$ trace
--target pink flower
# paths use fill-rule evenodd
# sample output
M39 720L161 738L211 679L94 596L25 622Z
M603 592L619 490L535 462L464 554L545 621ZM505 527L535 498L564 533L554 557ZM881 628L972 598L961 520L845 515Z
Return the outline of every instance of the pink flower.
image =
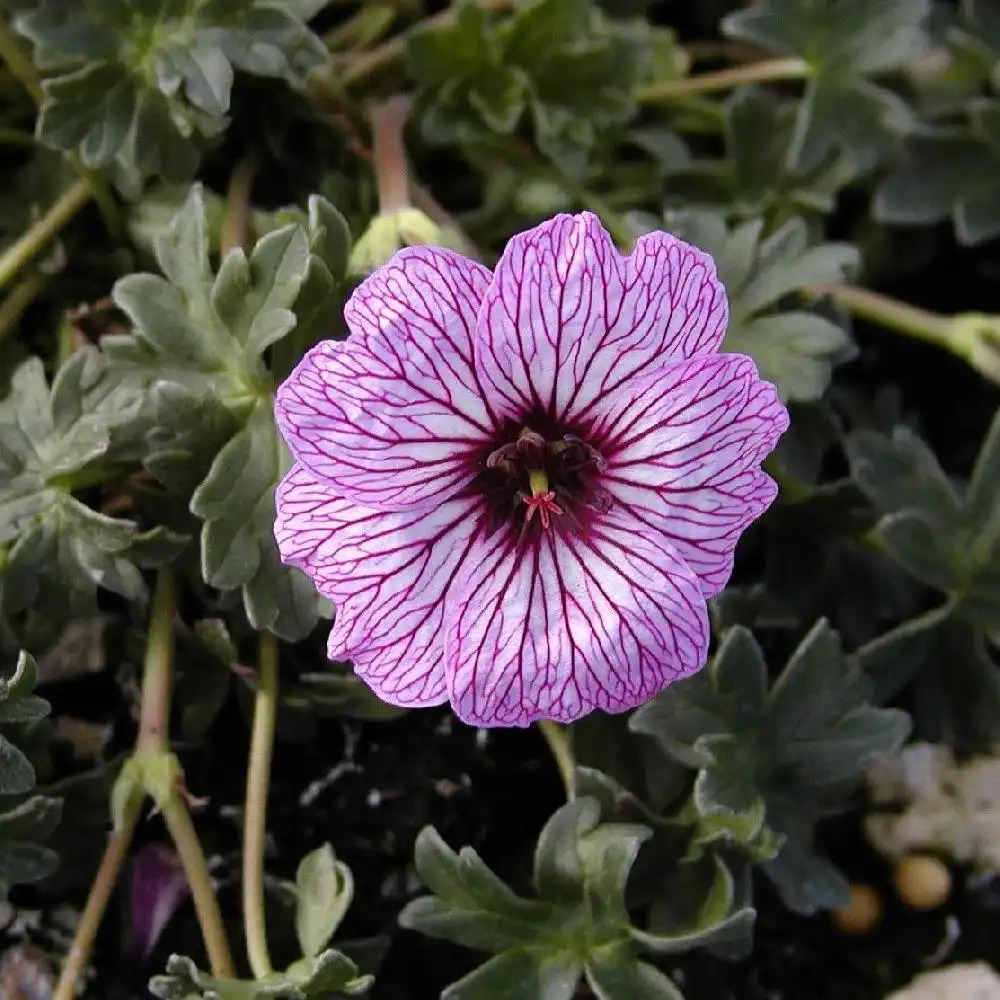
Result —
M777 486L759 467L788 425L788 413L748 357L717 353L726 328L727 300L708 255L662 232L642 237L631 256L620 255L594 215L559 216L510 240L494 272L443 248L405 248L359 286L344 310L350 336L313 347L277 393L276 418L297 462L278 488L276 534L283 561L303 569L337 608L328 656L352 661L359 676L387 703L418 708L450 701L461 720L482 726L524 726L539 718L570 722L596 709L614 713L633 708L704 665L710 636L706 603L730 579L738 536L773 502Z

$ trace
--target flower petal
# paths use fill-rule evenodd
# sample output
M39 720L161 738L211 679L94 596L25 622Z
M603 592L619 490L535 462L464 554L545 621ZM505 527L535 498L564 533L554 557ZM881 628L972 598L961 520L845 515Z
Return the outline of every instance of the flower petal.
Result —
M498 264L479 316L476 359L485 385L498 410L507 417L540 410L565 423L583 417L594 402L613 393L631 378L669 359L683 359L714 353L724 337L728 313L725 292L716 277L714 262L707 254L663 232L642 236L631 255L620 254L594 214L586 213L560 216L516 236L508 244Z
M344 308L351 334L344 342L323 341L308 353L277 392L277 421L296 459L330 482L339 494L370 507L396 510L450 495L475 473L466 459L470 450L487 439L494 423L472 364L476 314L491 278L488 269L442 248L421 247L402 250L360 285Z
M600 481L614 499L652 529L662 533L700 579L703 593L709 598L722 590L732 573L735 547L741 534L774 501L778 487L759 467L789 425L789 417L772 384L760 379L753 361L746 356L725 354L666 366L642 380L634 381L620 400L602 402L595 410L590 431L608 462Z
M519 544L512 535L498 535L480 547L448 598L447 677L450 697L456 714L467 723L488 726L526 726L540 717L568 723L596 709L614 713L628 710L655 696L664 686L701 668L705 661L709 636L707 610L696 576L656 533L623 512L613 511L590 524L586 539L551 529L535 536L532 545Z
M319 592L336 604L336 616L327 651L332 660L351 660L357 673L384 702L405 707L426 707L447 701L443 661L444 604L452 582L465 562L478 523L472 501L450 501L429 509L387 512L368 509L332 494L330 486L303 465L296 465L277 487L275 533L282 560L305 571L314 581Z

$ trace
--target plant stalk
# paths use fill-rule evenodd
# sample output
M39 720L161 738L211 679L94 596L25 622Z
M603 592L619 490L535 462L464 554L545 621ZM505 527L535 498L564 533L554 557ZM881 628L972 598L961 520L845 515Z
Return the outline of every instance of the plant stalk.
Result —
M167 751L172 681L174 597L173 571L168 567L163 567L158 572L153 594L142 683L139 728L136 744L136 752L163 753Z
M48 283L49 276L41 272L35 272L21 279L10 291L0 304L0 341L16 326L25 311L37 297Z
M278 699L279 674L277 638L271 633L266 631L260 634L257 687L250 745L244 816L243 869L243 914L248 958L254 977L260 979L273 972L268 947L266 929L264 880L264 861L266 846L266 811L269 788Z
M796 57L789 57L766 60L674 80L653 83L639 87L634 95L640 104L664 104L688 96L731 89L743 84L799 80L807 78L811 72L811 68L807 62Z
M387 215L403 210L409 206L409 190L407 160L404 131L410 108L410 99L404 95L396 95L374 106L371 111L371 119L373 142L373 161L376 174L380 214Z
M0 255L0 288L6 288L29 263L39 256L70 220L90 201L92 194L90 182L83 177L72 184L46 212L17 240Z
M553 756L565 789L568 801L572 801L575 797L575 762L570 748L569 733L568 728L548 720L539 720L536 725L545 740Z
M891 330L922 341L950 349L954 346L951 334L952 325L950 317L913 306L877 292L854 285L840 284L809 285L805 290L806 294L816 297L828 296L855 316L871 321Z
M92 952L94 942L120 871L127 856L140 812L140 802L134 802L126 809L121 825L111 833L74 934L72 942L52 996L52 1000L74 1000L77 992L77 984L86 967Z
M180 790L175 789L163 807L162 814L169 833L178 853L191 893L212 974L219 978L236 979L236 971L211 875L199 840Z
M220 240L220 251L223 258L232 249L243 246L246 242L250 202L256 167L253 157L245 157L239 161L231 173L226 198Z
M40 104L44 96L39 76L31 60L24 51L16 34L4 20L0 19L0 58L7 66L12 74L30 94L36 104Z

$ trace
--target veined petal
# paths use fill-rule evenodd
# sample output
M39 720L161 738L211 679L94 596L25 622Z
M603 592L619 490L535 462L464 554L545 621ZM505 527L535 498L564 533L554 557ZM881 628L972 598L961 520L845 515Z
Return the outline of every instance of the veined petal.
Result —
M778 487L759 467L789 425L789 417L772 384L760 379L753 361L745 356L724 354L666 366L642 380L636 380L619 401L603 401L595 407L592 432L600 441L607 464L600 481L612 497L651 529L663 533L671 545L698 576L706 598L721 592L732 572L735 546L742 532L773 503Z
M475 474L467 460L470 451L487 440L494 422L473 367L474 320L492 276L486 268L443 248L405 248L359 286L343 311L352 334L343 342L326 341L311 349L277 392L276 415L283 434L297 460L328 481L339 495L369 506L394 511L451 495Z
M708 614L696 575L657 533L623 512L613 511L592 523L585 539L552 529L538 534L530 545L519 544L513 535L499 535L481 545L448 597L446 642L448 691L456 714L467 723L488 726L525 726L538 718L570 722L596 709L616 714L653 698L666 684L699 670L705 661L709 636Z
M336 604L336 616L327 651L332 660L351 660L357 673L385 702L406 707L426 707L447 701L443 659L444 601L468 555L478 522L472 501L449 501L429 509L388 512L362 508L354 502L332 495L330 486L303 465L296 465L278 485L275 533L282 560L305 571L315 581L318 591Z
M724 337L728 313L725 291L717 280L713 261L707 254L663 232L642 236L631 255L621 255L593 213L561 215L510 240L498 264L479 316L476 360L496 409L508 417L538 409L569 424L585 415L594 402L613 393L631 379L673 357L678 360L714 353Z

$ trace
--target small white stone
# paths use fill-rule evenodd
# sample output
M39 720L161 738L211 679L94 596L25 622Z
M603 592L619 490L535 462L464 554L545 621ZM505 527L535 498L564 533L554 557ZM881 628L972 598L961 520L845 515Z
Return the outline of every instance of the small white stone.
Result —
M1000 1000L1000 975L985 962L973 962L953 965L921 974L905 987L888 995L885 1000Z

